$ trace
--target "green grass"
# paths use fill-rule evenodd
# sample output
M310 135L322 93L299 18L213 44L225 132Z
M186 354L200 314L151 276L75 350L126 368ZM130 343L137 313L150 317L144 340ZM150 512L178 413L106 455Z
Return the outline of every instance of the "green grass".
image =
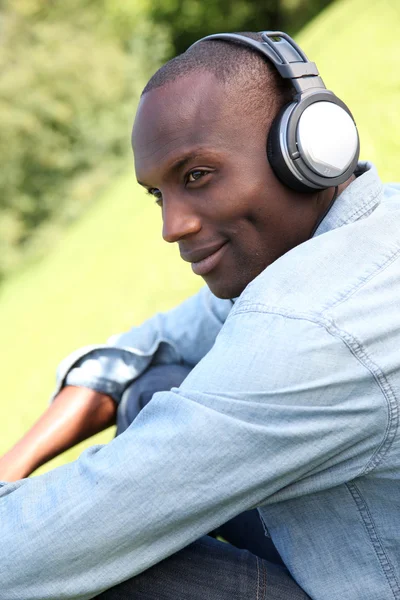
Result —
M68 229L51 255L9 280L0 293L0 314L2 382L0 454L16 441L45 408L54 385L55 369L60 359L73 349L85 344L102 342L110 335L140 322L158 310L167 309L199 288L202 281L192 275L190 268L179 259L177 249L161 241L161 218L159 208L136 187L132 172L121 179L92 205L83 218ZM394 1L384 0L367 3L363 0L344 0L334 5L307 27L298 39L311 59L315 60L327 85L350 105L358 124L362 142L362 157L372 159L378 166L385 180L398 179L397 163L400 152L400 49L398 39L400 27L400 9ZM50 468L77 457L85 445L109 440L113 432L107 432L70 451L45 467Z

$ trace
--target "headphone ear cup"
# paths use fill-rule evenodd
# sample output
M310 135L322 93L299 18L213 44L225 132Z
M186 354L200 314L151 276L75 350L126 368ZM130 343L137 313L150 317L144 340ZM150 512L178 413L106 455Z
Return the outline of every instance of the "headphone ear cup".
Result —
M272 124L267 139L267 158L277 178L285 185L298 192L308 192L315 191L315 189L308 186L299 181L293 174L288 167L283 157L281 148L280 139L282 123L282 118L289 105L285 105L279 112Z

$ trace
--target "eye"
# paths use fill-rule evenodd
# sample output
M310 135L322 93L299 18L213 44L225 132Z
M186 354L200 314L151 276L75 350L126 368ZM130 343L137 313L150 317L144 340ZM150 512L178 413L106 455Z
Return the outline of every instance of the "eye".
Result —
M187 178L187 182L189 183L193 183L197 181L201 178L209 173L209 171L198 169L197 169L188 173Z
M162 194L160 190L156 188L151 188L147 190L147 193L153 197L154 198L157 205L161 206L162 202Z

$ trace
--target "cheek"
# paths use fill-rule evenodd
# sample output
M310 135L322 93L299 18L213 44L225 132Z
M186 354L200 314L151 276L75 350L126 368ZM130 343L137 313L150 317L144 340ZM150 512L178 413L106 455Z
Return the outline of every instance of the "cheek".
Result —
M267 192L268 186L268 181L263 172L258 172L253 169L238 168L229 176L220 181L216 195L215 209L215 215L227 221L236 222L243 220L248 220L252 221L266 207L268 196Z
M294 194L277 179L268 163L265 151L258 153L254 152L247 156L238 156L227 166L218 183L210 192L211 207L208 213L214 222L226 226L235 231L245 228L249 225L259 230L272 229L282 225L285 215L292 205L294 200Z

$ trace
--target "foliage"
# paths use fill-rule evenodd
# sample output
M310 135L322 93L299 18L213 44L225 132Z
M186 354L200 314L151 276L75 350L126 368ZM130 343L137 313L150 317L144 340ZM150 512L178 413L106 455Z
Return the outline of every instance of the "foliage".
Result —
M200 38L212 33L228 31L257 31L265 29L286 31L292 33L297 31L333 0L263 0L209 0L205 2L201 0L154 0L149 6L150 17L156 23L170 26L174 54L183 52L193 43Z
M76 217L98 188L105 184L121 165L121 157L129 156L129 132L137 98L150 70L156 69L165 52L167 36L159 29L155 31L138 2L128 8L125 2L72 0L68 3L57 3L44 0L17 0L1 4L2 32L0 51L0 152L3 160L0 174L0 277L16 265L24 253L31 251L34 244L43 246L59 234L57 224ZM154 41L152 54L147 51L150 35Z

